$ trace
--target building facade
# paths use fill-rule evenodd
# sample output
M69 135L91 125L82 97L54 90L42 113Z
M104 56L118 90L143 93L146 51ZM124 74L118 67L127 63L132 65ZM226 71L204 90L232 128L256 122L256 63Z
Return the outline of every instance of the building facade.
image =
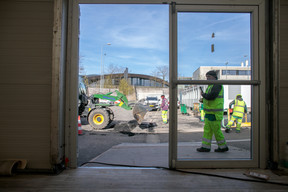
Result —
M247 65L242 65L240 66L202 66L197 69L193 74L193 80L206 80L206 73L211 70L216 71L218 80L251 80L251 67ZM247 105L249 111L251 111L251 86L247 85L223 85L224 89L224 108L227 109L229 108L229 103L234 100L237 94L241 94ZM179 94L180 102L192 108L196 104L194 103L199 103L199 99L201 98L201 94L200 87L205 91L208 85L193 85L191 86L187 86L179 90Z
M121 79L125 79L125 75L127 78L128 83L133 86L137 86L154 87L168 87L169 83L166 81L157 77L153 76L146 75L140 74L136 74L128 73L127 75L124 74L126 73L119 73L115 74L105 74L104 77L104 82L102 82L104 85L108 83L109 80L112 86L119 86ZM90 83L94 83L96 86L101 84L101 76L99 75L87 76L87 77Z

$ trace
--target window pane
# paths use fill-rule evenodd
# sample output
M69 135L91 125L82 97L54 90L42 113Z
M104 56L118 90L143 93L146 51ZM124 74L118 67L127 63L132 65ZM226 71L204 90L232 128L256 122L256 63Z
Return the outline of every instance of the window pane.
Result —
M208 86L206 85L178 85L179 99L180 105L178 111L178 146L177 144L178 152L178 159L185 159L198 160L209 159L213 160L218 159L252 159L251 151L252 147L251 141L252 139L252 129L253 129L251 120L252 118L251 89L251 85L223 85L224 107L224 112L223 119L218 122L218 124L221 128L219 129L223 136L229 149L228 153L218 153L213 151L219 147L217 140L223 140L219 134L215 134L215 132L211 131L211 137L209 137L209 129L203 128L211 122L206 122L207 118L208 118L203 110L206 106L199 101L201 97L200 92L200 86L205 91ZM235 109L235 99L238 94L241 94L242 99L237 99L245 102L246 106L243 107L243 116L241 117L237 114L230 111ZM210 147L210 153L202 153L197 151L197 149L203 146ZM225 132L226 126L230 126L230 133ZM211 138L211 144L206 142ZM229 123L231 120L231 126Z
M180 12L178 15L178 66L178 79L184 79L203 80L207 71L212 70L217 71L218 79L226 80L244 80L251 79L251 74L250 43L250 13L213 13L191 12Z

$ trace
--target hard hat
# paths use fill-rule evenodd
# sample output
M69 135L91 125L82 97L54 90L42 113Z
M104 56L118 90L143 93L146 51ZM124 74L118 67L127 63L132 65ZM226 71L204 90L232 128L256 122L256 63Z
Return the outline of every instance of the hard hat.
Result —
M241 94L237 94L236 97L237 98L242 98L242 95Z

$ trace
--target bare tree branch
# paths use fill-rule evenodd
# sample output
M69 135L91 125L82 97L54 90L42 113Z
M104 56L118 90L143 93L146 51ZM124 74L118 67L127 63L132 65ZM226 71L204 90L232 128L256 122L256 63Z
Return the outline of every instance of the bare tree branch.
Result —
M168 77L169 67L165 65L161 65L163 66L157 66L156 68L158 73L161 77L163 81L162 83L162 87L164 87L165 82L164 84L166 78Z

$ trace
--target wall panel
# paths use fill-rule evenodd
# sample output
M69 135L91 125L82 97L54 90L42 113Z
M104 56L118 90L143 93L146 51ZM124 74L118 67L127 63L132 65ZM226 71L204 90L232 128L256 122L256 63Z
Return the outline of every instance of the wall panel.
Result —
M51 71L52 51L53 29L53 1L30 1L0 0L0 52L0 98L1 102L0 119L0 159L19 158L28 160L27 169L51 169L50 156L50 147L51 91Z

